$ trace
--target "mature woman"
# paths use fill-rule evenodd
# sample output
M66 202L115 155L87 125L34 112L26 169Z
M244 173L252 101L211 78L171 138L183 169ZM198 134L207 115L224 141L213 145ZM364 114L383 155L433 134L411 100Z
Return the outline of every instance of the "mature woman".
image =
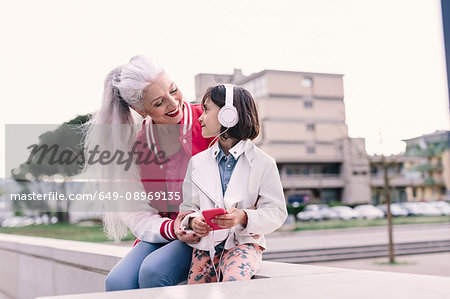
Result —
M106 290L109 291L174 285L186 279L191 261L192 248L185 243L197 243L200 237L188 234L178 228L180 221L187 213L178 213L182 183L190 157L207 148L211 140L201 137L201 128L198 118L202 112L201 105L193 105L183 100L181 91L159 65L141 56L131 58L129 63L115 68L107 75L104 86L103 102L99 112L92 118L85 140L87 153L97 147L100 152L121 150L126 153L135 153L136 159L140 163L132 163L128 169L118 162L97 167L97 176L110 188L131 201L124 201L129 207L121 206L121 211L105 213L104 219L105 229L109 236L117 240L125 235L128 227L138 239L131 251L112 269L106 279ZM109 191L108 187L103 187L103 191Z

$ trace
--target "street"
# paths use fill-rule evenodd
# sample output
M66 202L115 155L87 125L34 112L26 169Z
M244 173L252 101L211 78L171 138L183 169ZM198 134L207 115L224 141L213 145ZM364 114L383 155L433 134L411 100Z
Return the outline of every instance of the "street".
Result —
M366 228L343 229L288 232L277 232L266 236L267 244L267 252L278 251L305 250L312 249L335 248L357 246L374 245L387 244L388 240L387 227L368 227ZM450 240L450 222L443 224L421 225L402 225L394 226L394 243L403 243L429 241L435 241Z

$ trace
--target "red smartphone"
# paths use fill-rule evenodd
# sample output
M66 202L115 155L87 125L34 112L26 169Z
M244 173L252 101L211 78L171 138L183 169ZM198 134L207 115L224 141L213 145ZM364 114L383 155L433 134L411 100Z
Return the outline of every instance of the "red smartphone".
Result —
M222 208L215 208L213 209L203 210L202 213L205 220L207 224L211 226L213 230L218 230L225 229L220 227L216 224L211 222L211 219L218 215L226 214L226 210Z

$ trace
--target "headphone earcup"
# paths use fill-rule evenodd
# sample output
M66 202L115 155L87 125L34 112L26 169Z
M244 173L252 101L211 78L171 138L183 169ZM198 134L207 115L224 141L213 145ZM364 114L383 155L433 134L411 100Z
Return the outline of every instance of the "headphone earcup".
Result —
M229 128L235 126L238 122L238 114L237 109L233 106L224 106L219 110L218 117L219 123L223 126Z

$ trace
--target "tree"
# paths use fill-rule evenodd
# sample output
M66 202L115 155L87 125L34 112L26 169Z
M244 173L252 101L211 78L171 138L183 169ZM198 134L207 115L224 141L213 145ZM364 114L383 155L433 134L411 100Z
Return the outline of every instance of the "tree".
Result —
M63 124L53 131L49 131L39 136L39 143L35 145L30 146L30 155L27 161L11 171L12 176L22 187L22 194L29 194L33 192L42 194L50 190L65 193L66 183L69 178L81 172L83 168L83 139L81 126L89 120L92 115L88 114L79 116ZM60 222L67 222L70 201L56 201L56 215ZM52 209L47 201L29 201L28 199L25 203L27 208L32 210L49 211Z
M390 181L388 174L388 169L391 163L387 163L384 154L381 157L381 163L383 171L384 185L383 190L386 206L386 215L388 223L388 231L389 261L390 265L395 263L395 257L393 237L393 229L391 209Z

